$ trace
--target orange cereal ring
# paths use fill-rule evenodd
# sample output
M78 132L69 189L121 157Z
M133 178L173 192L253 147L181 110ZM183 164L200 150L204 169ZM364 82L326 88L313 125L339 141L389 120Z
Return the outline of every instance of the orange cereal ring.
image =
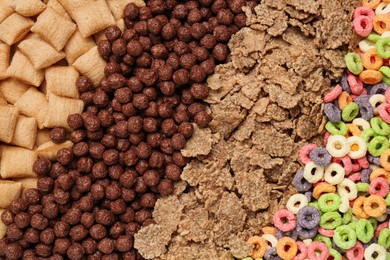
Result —
M381 35L382 34L386 31L389 31L390 29L390 16L387 14L379 14L375 16L373 25L374 31ZM375 2L374 0L373 2Z
M385 150L381 155L380 158L380 163L383 168L388 171L390 170L390 149Z
M338 100L340 110L343 110L346 106L352 102L352 99L348 92L343 92L339 95Z
M364 202L366 198L364 196L360 196L355 200L353 204L352 211L355 216L359 218L363 218L365 219L369 218L369 215L366 214L364 210Z
M265 226L267 227L264 227L261 229L264 235L265 234L271 234L275 236L277 235L277 230L278 232L277 228L269 226Z
M382 168L378 168L374 170L373 170L371 174L370 175L370 182L377 178L383 178L387 180L388 184L390 184L390 175L388 171Z
M382 2L386 3L390 3L390 0L382 0Z
M316 199L318 200L322 194L323 195L325 193L336 193L336 187L330 184L326 183L322 183L322 184L316 186L313 191L312 196Z
M373 48L364 53L363 57L362 58L362 62L364 67L369 70L378 70L383 64L383 60L377 53L376 49L374 48Z
M361 131L357 125L355 124L347 124L348 130L347 134L349 133L353 135L354 136L361 136Z
M363 209L366 214L372 217L378 217L382 215L386 212L386 203L383 197L382 197L378 195L372 195L364 199L363 205L364 203Z
M278 242L276 247L278 256L282 258L283 259L289 260L293 259L296 255L298 251L298 247L297 244L292 238L288 237L282 237Z
M248 243L252 244L254 246L251 256L254 258L262 258L266 252L267 248L268 245L266 240L263 238L258 236L254 236L248 239Z
M371 7L369 8L374 9L380 4L381 0L362 0L362 5L364 6Z
M383 77L382 73L378 71L374 70L363 70L359 75L360 80L364 83L369 84L375 84L381 82Z

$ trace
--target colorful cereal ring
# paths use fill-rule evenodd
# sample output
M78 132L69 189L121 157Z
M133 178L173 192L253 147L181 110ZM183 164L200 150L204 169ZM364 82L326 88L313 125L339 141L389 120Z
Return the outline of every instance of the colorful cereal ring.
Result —
M371 70L378 70L383 64L383 60L377 53L376 49L370 49L370 50L364 53L362 60L363 65L366 69Z
M265 239L261 237L257 236L254 236L248 239L248 243L252 244L255 247L253 248L251 256L254 258L259 258L263 257L267 249L267 243Z
M390 30L390 16L386 14L380 14L375 16L373 24L373 28L375 32L381 35L382 34L385 32Z
M292 230L296 227L296 219L293 213L285 209L281 209L273 216L273 220L275 227L285 232Z
M308 248L308 255L309 259L314 260L323 260L328 258L329 256L329 250L325 243L317 241L316 241L312 243L311 244ZM319 256L318 254L317 256L317 252L320 252Z
M369 84L375 84L381 82L383 77L381 72L374 70L369 69L367 70L362 71L359 75L360 80L364 83Z
M298 247L295 241L291 238L287 237L283 237L278 241L276 249L277 249L277 254L283 259L289 260L294 258L296 255L298 251Z

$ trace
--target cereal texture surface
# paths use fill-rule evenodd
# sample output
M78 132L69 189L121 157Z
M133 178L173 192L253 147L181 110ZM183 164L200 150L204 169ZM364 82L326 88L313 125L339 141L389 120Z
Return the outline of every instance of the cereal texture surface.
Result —
M135 245L141 254L162 259L179 259L184 256L188 259L226 259L241 258L250 254L252 248L244 242L249 236L258 233L259 229L272 221L273 214L286 203L286 199L296 192L292 186L292 178L301 166L298 160L298 150L308 142L318 142L324 126L322 95L330 89L331 81L340 78L344 68L344 56L349 47L355 41L350 23L352 11L358 1L318 0L265 0L253 10L246 8L247 27L242 29L231 38L229 46L232 55L229 63L217 67L214 74L207 79L211 91L207 99L213 119L208 129L197 130L183 151L183 155L195 157L184 169L181 181L175 185L175 194L158 200L153 215L156 224L141 231L135 238ZM149 243L148 235L153 236L154 243Z

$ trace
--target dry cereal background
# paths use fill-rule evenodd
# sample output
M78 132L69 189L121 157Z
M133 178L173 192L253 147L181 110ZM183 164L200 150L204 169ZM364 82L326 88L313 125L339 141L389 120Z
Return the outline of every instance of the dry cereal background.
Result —
M251 248L244 242L248 237L259 232L262 227L271 222L271 217L278 208L285 204L285 198L295 191L291 184L294 174L300 167L297 154L299 148L309 141L318 143L317 136L324 127L322 96L341 75L344 67L344 55L354 40L350 22L351 12L358 2L353 0L263 0L253 11L246 7L247 27L242 29L231 38L229 45L232 55L231 62L219 66L208 80L211 91L207 99L213 119L208 129L195 128L195 134L183 152L185 156L195 157L184 169L181 182L175 185L175 194L158 200L152 216L157 223L143 228L135 235L135 246L144 257L158 259L209 259L226 259L241 258L250 254Z

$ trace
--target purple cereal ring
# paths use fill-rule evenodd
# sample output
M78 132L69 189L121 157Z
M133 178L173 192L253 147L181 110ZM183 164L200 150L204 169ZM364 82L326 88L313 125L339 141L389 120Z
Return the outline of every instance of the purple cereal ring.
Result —
M268 249L265 254L264 257L265 260L281 260L281 258L277 255L277 251L276 247L272 247Z
M326 148L321 147L317 147L311 151L309 155L313 162L318 165L324 167L328 166L331 163L332 157L329 153Z
M352 24L353 23L354 30L356 34L362 37L366 37L372 32L373 26L373 22L371 18L370 17L361 15L362 16L358 16L353 20Z
M296 228L297 233L300 238L302 239L306 239L313 238L317 233L317 227L316 227L312 229L307 229L303 227L298 224Z
M296 174L293 179L293 184L296 189L300 192L304 192L310 190L312 186L312 184L307 181L303 176L303 170L299 170Z
M370 175L372 171L371 169L365 169L360 173L362 173L361 182L368 183L370 182Z
M357 102L369 102L369 98L372 96L365 94L361 95L358 95L360 96L353 101Z
M368 153L367 158L369 162L379 166L381 165L380 162L380 157L375 157L369 154Z
M293 240L297 240L298 236L296 231L294 228L293 230L286 232L279 230L278 230L277 234L277 238L278 240L284 237L289 237L293 239Z
M288 210L284 209L282 209L280 210L274 214L273 219L274 224L278 229L286 232L292 230L296 227L296 219L294 214Z
M320 221L320 214L319 210L313 207L309 206L305 206L298 211L297 218L298 225L299 225L304 228L308 229L312 229L318 226L318 225Z
M324 106L324 112L326 116L327 116L330 121L335 122L340 122L341 120L341 112L339 108L335 105L332 103L326 103Z
M308 202L311 202L312 198L312 192L308 191L303 194L308 198Z
M358 104L359 108L359 113L360 113L362 118L368 121L374 116L374 110L368 100L360 100L356 99L355 102L356 103Z
M379 84L375 84L371 89L369 93L370 93L370 95L380 94L385 95L387 88L388 90L388 85L384 83L377 83Z
M375 16L375 14L373 10L370 7L366 6L361 6L356 8L353 14L353 19L354 19L360 16L367 16L374 20Z
M350 94L351 92L349 84L347 79L348 75L348 71L347 73L346 69L343 73L343 74L340 81L341 86L343 90L344 91Z

